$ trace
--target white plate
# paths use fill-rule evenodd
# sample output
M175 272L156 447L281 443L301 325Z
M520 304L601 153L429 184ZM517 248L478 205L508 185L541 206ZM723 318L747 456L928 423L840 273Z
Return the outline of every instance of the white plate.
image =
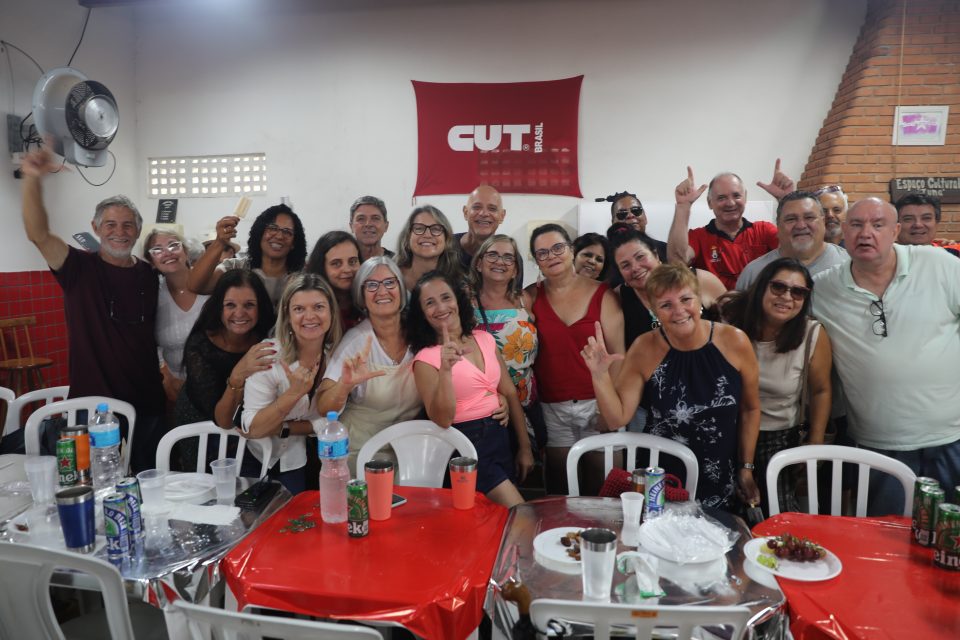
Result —
M581 561L575 559L567 554L568 547L564 547L560 541L567 533L584 531L587 527L563 527L552 529L542 532L534 538L533 545L537 562L550 569L566 573L577 574L581 573Z
M194 504L201 504L215 496L215 480L212 475L200 473L182 473L168 476L165 485L165 500L176 502L186 502Z
M732 546L724 529L704 519L691 516L682 520L683 527L699 534L701 537L716 543L700 545L695 549L684 552L681 548L664 544L664 540L676 540L678 533L670 528L677 524L678 517L659 517L645 522L640 526L639 543L644 549L665 560L680 564L697 564L714 562L723 558Z
M838 557L830 551L826 549L826 556L819 560L811 562L799 562L777 558L778 568L772 569L761 564L756 560L760 553L760 549L770 537L750 539L744 546L744 554L748 563L776 576L801 581L822 581L830 579L838 575L842 570L842 564Z

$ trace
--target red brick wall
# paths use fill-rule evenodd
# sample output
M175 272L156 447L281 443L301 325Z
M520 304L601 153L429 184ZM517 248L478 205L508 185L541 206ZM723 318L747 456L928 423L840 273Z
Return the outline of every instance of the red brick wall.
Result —
M829 184L841 184L852 202L865 196L879 196L889 200L889 180L894 177L917 176L960 176L960 1L926 0L869 0L865 20L830 110L823 124L798 186L803 189ZM892 146L891 140L898 93L900 106L949 105L950 113L945 146ZM944 205L940 235L960 239L960 204Z
M69 385L68 372L68 348L67 331L64 314L62 291L50 271L40 271L0 273L0 319L34 315L38 323L30 329L34 355L52 358L54 365L41 370L45 386ZM0 385L11 386L10 380L0 379Z

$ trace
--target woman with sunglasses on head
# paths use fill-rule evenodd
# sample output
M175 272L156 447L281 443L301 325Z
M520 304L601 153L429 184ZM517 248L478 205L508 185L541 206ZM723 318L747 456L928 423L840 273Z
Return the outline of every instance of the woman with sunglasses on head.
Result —
M771 457L781 450L798 446L801 442L801 423L808 419L809 427L808 444L822 444L831 409L831 383L832 350L829 337L823 327L809 316L813 281L806 267L796 259L782 258L767 265L750 288L724 304L724 315L731 324L743 330L751 340L759 362L759 383L761 414L759 435L754 462L756 479L762 493L766 497L766 469ZM797 474L781 473L778 479L779 502L783 511L798 511L796 496Z
M400 233L396 261L403 275L404 284L407 291L411 291L420 277L430 271L437 270L449 276L454 283L461 278L459 256L453 237L452 228L446 216L438 209L429 204L413 209Z
M337 298L342 329L346 331L358 324L363 318L362 312L354 303L352 292L354 280L360 265L360 246L354 236L344 231L332 231L325 234L318 239L308 259L304 270L309 273L320 274L332 286Z
M332 410L340 412L340 420L349 432L349 454L348 463L352 475L356 476L356 461L359 450L373 435L394 424L416 418L423 405L413 377L412 358L402 321L402 314L407 302L407 295L400 270L390 257L380 256L368 259L361 265L353 283L354 303L367 317L347 332L331 356L319 389L318 408L321 414Z
M567 494L566 460L570 447L584 437L623 426L628 420L616 424L599 421L590 373L579 354L589 337L595 334L594 324L599 321L612 353L623 353L623 317L617 297L602 283L577 275L574 269L570 238L563 226L551 223L535 228L531 235L530 249L541 271L543 281L526 288L535 319L539 340L539 350L534 367L547 435L545 467L548 494ZM585 456L587 467L582 484L585 494L598 492L602 478L602 456L592 452Z
M579 236L573 243L574 261L574 267L577 274L597 281L606 281L610 263L610 250L607 238L599 234L590 232Z

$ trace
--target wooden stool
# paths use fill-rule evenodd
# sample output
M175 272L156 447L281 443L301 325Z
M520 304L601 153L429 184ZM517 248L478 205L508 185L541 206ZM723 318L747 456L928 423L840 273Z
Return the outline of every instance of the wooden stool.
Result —
M36 325L36 319L33 315L23 317L0 320L0 352L2 356L0 363L0 372L6 372L8 379L8 385L18 396L27 391L43 388L44 385L40 369L52 365L53 361L48 358L34 356L28 327Z

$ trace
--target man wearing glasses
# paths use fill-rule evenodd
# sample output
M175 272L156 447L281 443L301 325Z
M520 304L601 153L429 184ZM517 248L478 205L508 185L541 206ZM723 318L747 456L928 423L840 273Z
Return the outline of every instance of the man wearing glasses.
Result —
M485 240L495 234L506 216L506 211L502 205L501 195L494 187L487 185L480 185L469 195L467 203L463 208L463 214L468 226L468 232L454 234L454 240L464 274L469 272L474 254Z
M873 450L905 462L917 475L937 478L945 488L960 484L960 395L957 384L960 362L960 261L935 247L895 245L900 230L894 206L877 198L867 198L852 205L843 224L844 241L851 260L816 276L812 312L825 326L834 345L834 362L846 394L849 434L855 445ZM869 516L902 512L903 494L898 481L885 474L872 474L870 489Z
M39 250L64 292L64 305L69 341L69 397L105 396L131 403L137 411L135 450L130 453L134 472L154 467L156 447L161 436L160 422L164 401L155 336L155 324L158 295L158 277L150 265L132 253L142 227L142 219L133 202L124 196L113 196L98 203L91 225L101 244L96 253L77 250L51 231L43 200L41 183L46 174L60 169L48 150L42 149L28 154L22 165L23 222L27 237Z
M804 264L813 276L845 261L848 257L847 253L837 245L825 243L825 221L823 211L814 193L803 191L794 191L784 196L778 204L776 217L779 247L751 262L745 267L737 280L736 289L740 291L746 291L766 265L782 257L795 258Z

